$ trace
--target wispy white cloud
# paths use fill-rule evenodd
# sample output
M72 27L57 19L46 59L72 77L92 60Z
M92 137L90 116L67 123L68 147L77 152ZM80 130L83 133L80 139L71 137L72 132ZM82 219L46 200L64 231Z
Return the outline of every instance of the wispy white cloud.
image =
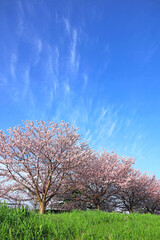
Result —
M11 56L10 65L10 72L12 77L15 78L16 78L16 70L17 56L14 52Z
M88 78L87 74L83 74L83 79L84 81L83 86L83 90L85 90L87 86L88 82Z
M47 107L50 108L51 108L53 103L54 97L54 91L52 87L49 92L48 97Z
M126 122L126 126L129 127L131 123L131 119L127 119Z
M20 36L23 32L24 28L24 9L22 3L22 1L20 0L17 1L17 7L18 5L17 9L18 23L18 33Z
M72 40L70 50L70 57L71 71L78 71L79 67L79 58L76 53L77 41L77 31L75 28L72 32Z
M152 57L156 52L159 48L159 44L152 44L150 47L150 48L147 53L145 59L146 62L149 62L150 61Z
M30 16L35 16L36 14L37 9L33 3L29 1L25 1L25 5L26 9ZM39 0L39 4L42 4L40 2Z
M95 115L92 111L92 116L94 116L92 120L93 123L92 124L90 127L95 130L92 131L92 137L90 143L91 144L93 148L99 149L101 147L107 147L108 143L111 146L113 142L113 140L117 134L118 134L121 127L121 124L119 120L119 113L118 115L119 110L115 110L111 105L100 107L99 104L94 108Z
M35 100L33 92L31 86L30 70L30 66L26 67L26 69L24 75L24 85L22 93L22 99L29 107L29 113L33 115L33 113L35 109Z
M103 107L102 106L102 110L100 115L98 119L98 123L103 120L109 110L110 107L109 106L105 108Z
M21 16L19 18L18 28L18 32L20 35L23 31L24 27L24 22Z
M108 131L108 137L111 137L116 126L116 122L113 122L110 127Z
M56 96L58 88L59 88L59 50L57 46L52 46L49 44L45 45L44 44L44 49L41 51L44 51L45 49L46 58L44 66L45 66L44 73L45 79L45 88L44 88L46 96L47 101L46 106L49 108L51 108L54 100L54 96Z
M42 42L40 38L38 38L36 42L37 50L38 50L38 54L40 54L42 50Z
M6 87L6 86L8 82L7 77L3 76L5 75L0 74L0 86L1 88Z
M54 89L56 93L56 91L58 86L58 82L59 66L59 51L58 47L56 47L52 48L49 44L48 46L47 63L47 72L48 76L51 81L52 86L54 86Z
M11 93L11 97L13 101L13 102L18 103L20 100L20 92L17 86L16 88L15 85L12 89Z
M101 108L99 104L92 104L87 100L83 97L81 97L76 105L72 106L68 117L71 123L73 123L75 127L80 127L80 131L84 140L87 140L91 147L95 148L97 150L101 148L102 147L107 147L107 146L109 142L111 146L111 140L112 142L115 137L115 133L116 135L119 131L118 126L119 126L118 119L119 117L116 109L115 111L111 105L102 107ZM66 105L64 107L66 110Z
M75 62L76 52L77 38L77 30L74 29L72 34L72 38L71 53L71 62L74 66Z
M64 90L66 94L69 94L70 92L70 86L68 82L69 81L65 82L64 83Z
M59 59L60 55L59 54L59 50L57 46L55 48L55 70L57 77L59 73Z
M37 37L34 37L32 41L33 41L34 49L35 52L33 60L33 64L36 65L40 62L41 58L41 54L43 50L43 43L41 39L42 38L40 38L36 36Z
M85 134L84 137L85 140L89 143L92 139L92 134L90 130L91 129L88 129Z
M70 34L71 29L71 25L69 20L68 19L64 17L64 21L65 27L67 33Z
M24 74L24 86L22 94L22 96L24 99L27 95L30 89L30 69L31 68L27 67Z
M31 86L30 71L30 65L26 66L23 73L22 72L22 76L19 76L19 79L16 79L16 82L14 82L10 91L11 96L13 101L17 104L21 104L26 105L30 107L30 109L31 111L33 107L34 109L35 103L34 97Z

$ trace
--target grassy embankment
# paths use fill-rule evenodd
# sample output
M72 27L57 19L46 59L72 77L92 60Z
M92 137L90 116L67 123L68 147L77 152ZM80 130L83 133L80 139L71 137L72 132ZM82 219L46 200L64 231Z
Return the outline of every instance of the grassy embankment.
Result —
M40 215L34 212L30 211L26 209L10 209L6 206L0 206L0 239L2 240L6 239L7 240L11 239L20 240L27 240L48 239L63 240L67 239L72 240L72 239L81 240L99 240L103 239L114 240L132 240L130 239L139 240L160 240L160 216L148 214L144 215L136 214L130 214L130 215L114 213L107 213L99 211L88 211L84 212L78 211L74 211L70 213L54 214L50 214Z

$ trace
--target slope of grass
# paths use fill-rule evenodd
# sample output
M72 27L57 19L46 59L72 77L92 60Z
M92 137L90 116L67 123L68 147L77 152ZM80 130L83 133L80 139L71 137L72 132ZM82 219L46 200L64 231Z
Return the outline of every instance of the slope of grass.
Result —
M130 214L130 215L114 213L107 213L99 211L74 211L70 213L56 214L50 214L40 215L26 209L10 209L6 206L0 206L0 240L7 239L5 240L12 239L24 240L47 239L62 240L66 239L73 240L71 239L82 240L99 240L103 239L114 240L122 239L129 240L133 239L136 240L160 240L160 216L153 215L149 214Z

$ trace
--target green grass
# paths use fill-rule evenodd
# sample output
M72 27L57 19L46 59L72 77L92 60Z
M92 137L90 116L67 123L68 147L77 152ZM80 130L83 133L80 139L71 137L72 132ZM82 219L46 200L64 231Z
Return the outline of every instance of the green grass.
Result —
M40 215L36 213L23 208L19 209L10 209L6 206L0 206L0 240L6 239L7 240L11 239L22 240L50 239L59 240L71 239L82 240L99 240L103 239L114 240L132 239L136 240L160 240L160 216L148 214L130 214L130 215L114 213L107 213L99 211L74 211L70 213L54 214L50 214Z

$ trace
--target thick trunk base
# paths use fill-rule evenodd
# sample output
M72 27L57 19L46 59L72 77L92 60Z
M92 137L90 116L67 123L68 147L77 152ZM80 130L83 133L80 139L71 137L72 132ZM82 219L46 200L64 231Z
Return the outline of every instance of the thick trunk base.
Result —
M44 214L45 212L45 203L44 202L40 202L39 212L40 214Z
M96 204L96 209L99 210L100 210L100 205L98 204Z

